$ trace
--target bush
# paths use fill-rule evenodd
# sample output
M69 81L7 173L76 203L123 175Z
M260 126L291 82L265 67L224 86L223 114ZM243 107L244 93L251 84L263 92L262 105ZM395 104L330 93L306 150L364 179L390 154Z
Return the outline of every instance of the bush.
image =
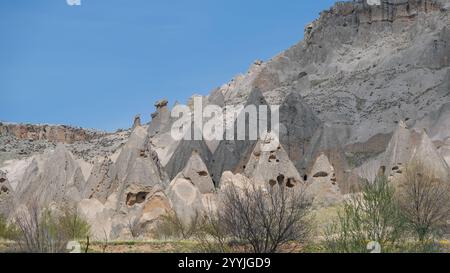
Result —
M362 192L353 196L350 200L345 202L342 212L339 212L337 219L329 226L325 232L325 251L329 252L346 253L367 253L368 243L374 241L380 244L384 253L389 250L395 248L395 244L401 240L405 225L394 195L395 191L385 176L378 176L373 183L364 182L362 188Z
M206 233L216 244L216 249L218 245L220 250L225 251L229 249L234 242L245 247L241 250L257 253L271 253L285 251L292 245L305 243L309 238L311 231L310 219L309 214L311 206L311 201L300 188L290 189L284 186L277 185L267 188L259 187L255 185L240 189L233 185L229 185L224 191L219 211L214 215L207 218L209 223L206 227ZM250 249L244 248L249 245Z
M447 222L450 217L450 185L449 181L444 181L436 177L434 173L419 162L413 162L407 166L402 177L399 182L398 198L400 207L409 229L415 236L419 242L426 243L426 241L439 238L447 227Z
M2 215L0 215L0 238L3 239L13 240L16 239L18 231L16 226L12 223L9 223L6 218Z
M15 222L18 228L18 232L17 241L21 250L25 252L42 253L50 253L67 252L66 248L69 241L85 238L89 235L90 228L88 223L79 216L76 210L70 209L66 209L61 212L57 212L47 209L41 209L36 205L30 205L18 212L15 218Z

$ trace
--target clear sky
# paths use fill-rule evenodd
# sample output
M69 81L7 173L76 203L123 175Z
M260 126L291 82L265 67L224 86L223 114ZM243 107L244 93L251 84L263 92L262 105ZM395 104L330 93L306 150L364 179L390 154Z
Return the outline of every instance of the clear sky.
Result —
M331 6L335 0L81 0L81 6L69 6L65 0L0 0L0 120L15 122L65 124L112 131L118 128L129 128L135 114L140 113L145 123L149 121L154 102L161 98L168 98L171 106L175 100L184 102L193 94L207 94L214 88L226 83L237 74L245 72L255 59L267 60L301 40L305 25L318 17L319 12Z

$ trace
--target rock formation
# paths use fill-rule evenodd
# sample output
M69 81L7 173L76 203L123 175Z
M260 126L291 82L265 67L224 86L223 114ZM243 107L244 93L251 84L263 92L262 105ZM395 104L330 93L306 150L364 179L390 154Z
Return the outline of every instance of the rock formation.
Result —
M183 139L178 142L175 150L172 156L168 162L164 167L170 179L173 179L188 163L194 151L196 152L201 159L206 165L209 171L211 169L211 165L213 161L213 157L209 149L204 140L193 140ZM191 129L188 133L194 134L194 130L199 130L192 125Z
M303 159L296 167L300 170L306 181L308 181L309 177L308 175L311 171L314 163L321 154L325 154L333 166L335 170L337 183L342 193L349 193L358 185L350 184L345 171L349 168L340 137L345 136L345 129L335 127L328 124L324 124L318 129L310 140L310 144Z
M111 184L108 188L108 196L117 190L118 194L118 208L124 205L125 203L127 193L126 190L130 185L149 187L158 185L164 188L168 183L168 178L155 152L151 148L146 130L142 127L137 127L132 133L128 141L121 151L113 167L109 176L112 180Z
M234 140L209 141L199 140L174 140L171 135L172 120L167 99L157 101L150 125L141 124L139 116L135 117L132 128L111 133L106 133L60 125L33 125L0 123L0 213L8 214L13 207L35 202L42 206L57 205L77 205L91 224L97 239L107 238L126 238L133 236L130 225L141 233L149 232L163 216L174 212L187 224L200 213L221 208L217 200L231 184L242 189L252 185L267 186L281 184L290 187L304 183L318 206L334 205L357 189L361 177L371 181L380 170L393 181L402 174L404 166L418 159L443 180L449 175L450 149L450 0L357 0L337 3L305 28L305 39L266 62L255 60L248 72L213 90L203 101L203 105L234 106L249 106L280 105L280 130L279 141L268 134L259 134L257 139L249 139L250 132L246 129L245 140L237 140L237 122L242 116L248 124L245 112L237 113L226 126L226 131L234 130Z
M183 223L188 224L196 217L200 216L205 212L205 208L203 204L202 195L198 188L189 180L182 177L176 177L170 184L167 190L167 195L171 201L172 207L177 216Z
M93 167L90 175L88 179L85 187L83 191L83 198L90 199L94 198L98 200L103 203L104 203L111 193L110 189L112 181L112 179L110 176L112 171L113 161L109 157L105 157L103 160L99 160Z
M291 92L284 100L280 107L280 142L286 150L290 158L295 164L299 164L306 152L307 147L309 146L309 142L314 134L321 125L321 121L316 116L314 112L303 101L299 93L295 92Z
M151 115L152 119L152 120L148 128L148 132L149 136L153 136L159 133L166 132L171 123L170 111L167 105L168 105L168 101L165 99L163 99L155 103L156 111L156 112Z
M234 140L231 140L224 137L215 151L213 157L213 162L211 171L211 175L216 184L219 183L221 176L224 171L235 171L242 172L244 168L243 167L249 159L257 140L250 139L248 127L246 127L245 134L245 140L237 140L237 123L240 118L245 118L245 124L250 124L245 112L240 112L238 116L233 124L226 128L226 130L233 130L234 134ZM254 89L251 93L244 107L251 105L255 106L258 109L262 105L268 105L264 97L258 89ZM263 119L258 111L257 116L257 120ZM268 113L270 116L270 109L268 109ZM258 125L258 132L260 129Z
M194 150L184 169L177 175L177 178L183 178L188 180L192 182L199 190L202 194L213 193L215 189L214 184L210 176L208 169L205 164L196 150Z
M41 140L45 140L56 143L64 143L69 144L73 143L77 141L86 141L94 139L105 135L106 134L98 131L82 129L83 128L77 128L64 125L36 125L26 124L0 123L0 136L13 136L17 139L32 140L32 141Z
M292 90L296 90L322 121L337 126L348 126L349 137L343 145L355 143L364 143L375 135L392 133L399 119L420 120L428 113L449 102L449 32L448 1L410 0L400 1L380 1L383 5L369 5L363 1L338 2L330 9L321 13L320 17L306 28L305 39L267 62L253 66L247 74L239 76L219 89L224 95L226 104L236 104L243 103L253 89L258 88L270 104L279 104Z
M85 185L85 181L81 169L70 153L63 144L58 144L55 149L40 157L37 157L34 162L29 165L25 171L23 179L17 186L16 190L17 199L24 203L32 203L44 207L54 203L63 206L72 206L81 200L81 194Z
M450 169L443 157L439 153L436 148L434 144L428 136L426 132L422 131L419 144L415 148L412 155L411 162L419 162L436 177L444 181L448 180L450 176Z
M327 206L334 205L342 201L343 197L337 184L336 174L334 168L329 161L325 154L321 154L317 159L314 164L311 170L310 176L311 178L307 188L307 193L314 197L314 204L321 206Z
M6 177L6 173L0 170L0 216L4 216L6 218L8 217L10 213L14 208L14 192Z
M398 127L394 132L392 137L384 154L383 159L380 166L381 172L387 176L393 176L397 174L401 173L403 167L410 161L412 154L414 145L413 136L412 132L407 128L406 124L402 121L400 121Z
M137 128L135 127L141 126L141 119L140 115L136 115L134 118L132 129Z
M266 185L274 186L277 184L283 185L291 188L297 185L303 181L294 165L289 158L289 156L280 143L276 135L272 133L268 133L257 143L244 170L244 174L251 179L258 185Z

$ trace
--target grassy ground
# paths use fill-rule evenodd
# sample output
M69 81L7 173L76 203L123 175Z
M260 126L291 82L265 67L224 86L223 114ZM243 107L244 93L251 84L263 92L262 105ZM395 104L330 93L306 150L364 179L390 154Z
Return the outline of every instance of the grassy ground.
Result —
M149 241L119 241L109 242L107 245L103 242L94 242L90 244L88 252L91 253L104 253L102 252L111 253L185 253L194 252L197 248L197 243L193 241L185 240L153 240ZM82 250L84 250L86 246L86 242L82 242Z

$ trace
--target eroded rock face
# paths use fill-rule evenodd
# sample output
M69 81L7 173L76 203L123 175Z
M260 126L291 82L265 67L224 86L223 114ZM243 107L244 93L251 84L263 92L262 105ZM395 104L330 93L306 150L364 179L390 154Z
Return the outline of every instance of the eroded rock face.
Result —
M327 206L334 205L342 201L343 197L337 184L337 180L335 171L333 167L325 154L321 154L315 162L310 174L310 181L308 184L307 191L310 195L314 197L314 204L321 206Z
M141 126L141 119L140 115L136 115L134 118L132 129L137 128L135 127Z
M381 163L380 170L381 173L387 176L393 176L397 174L401 174L402 170L406 164L410 161L412 154L414 146L414 140L413 133L407 128L406 124L402 120L399 124L392 137L384 154L384 157Z
M94 198L83 200L77 205L83 216L90 222L92 235L95 238L99 240L112 239L131 239L142 238L151 234L159 221L161 221L161 217L172 212L170 201L165 194L163 189L159 186L151 187L146 187L131 185L125 191L125 199L117 200L118 195L115 193L108 197L107 201L103 203ZM123 203L127 204L118 211L116 210L117 202Z
M213 162L211 171L211 175L215 184L219 183L223 172L230 171L238 172L242 173L244 169L243 166L247 163L256 144L257 140L250 139L248 130L246 130L244 140L237 140L237 128L239 119L244 120L248 125L248 119L245 118L246 113L241 111L233 124L229 125L226 130L233 130L235 140L230 140L225 137L219 144L213 155ZM268 105L264 97L258 89L253 89L248 98L244 107L247 106L252 105L258 108L261 106ZM258 111L257 116L257 120L263 120L263 116L261 118ZM270 113L269 108L267 113Z
M42 156L38 157L26 168L23 180L19 182L16 189L17 199L24 204L34 203L41 207L47 206L51 203L55 203L62 206L66 205L70 206L75 204L81 200L81 194L85 185L85 181L81 169L70 153L63 144L58 144L54 151L50 151Z
M321 13L321 17L306 28L305 40L301 42L275 57L268 62L253 66L247 74L239 76L220 89L225 98L225 103L232 104L244 103L253 88L259 88L269 104L280 104L292 90L296 90L322 121L341 127L348 126L348 137L342 145L365 142L375 135L392 133L396 126L395 122L402 119L419 120L431 111L450 101L448 92L449 84L449 11L441 7L450 5L448 1L412 1L381 1L379 6L376 1L371 1L371 5L362 1L339 2L329 10Z
M244 189L252 185L252 181L249 178L242 174L234 174L230 171L225 171L222 176L220 182L220 191L224 191L229 187L234 187L238 189Z
M204 140L191 140L183 139L178 142L175 150L172 156L168 162L164 167L171 180L176 177L185 167L188 163L193 153L195 151L202 161L206 166L208 170L212 169L213 160L213 156L209 148ZM197 129L193 127L192 132Z
M14 207L14 192L12 188L7 179L6 173L0 170L0 215L5 217L7 218Z
M153 136L159 133L163 133L169 130L169 127L171 123L170 111L168 106L168 102L165 98L155 103L156 111L156 112L152 114L152 120L149 126L148 131L149 136Z
M244 170L244 174L255 182L256 184L264 186L274 186L278 184L291 188L294 187L303 181L294 165L289 158L287 153L282 146L275 134L271 133L267 133L256 145Z
M428 136L426 132L422 131L419 144L415 148L412 155L411 162L418 162L420 163L435 176L443 181L447 181L449 177L450 173L450 169L443 157L439 153L434 144Z
M83 198L91 199L94 198L98 200L103 203L104 203L110 194L111 194L110 189L112 181L110 176L112 171L113 161L108 157L104 157L103 160L99 160L93 167L90 175L87 181L87 183L83 191Z
M341 144L347 136L347 132L346 128L337 127L329 124L324 124L318 129L310 140L310 144L301 162L296 167L301 170L301 174L308 180L309 179L308 174L312 172L312 167L322 153L323 155L324 153L334 167L338 186L343 194L350 193L357 186L352 183L347 178L346 170L350 169L346 158L343 145Z
M203 194L214 193L215 189L214 184L211 178L208 170L197 151L193 151L191 157L188 161L187 164L180 174L177 176L191 181L199 190Z
M51 142L71 144L77 141L88 141L105 135L105 133L62 125L42 125L20 124L0 123L0 136L11 135L18 139L33 140L46 140Z
M184 178L180 178L176 177L170 184L167 190L167 195L171 201L172 207L174 211L183 223L188 224L196 217L203 214L205 212L205 208L203 204L202 195L198 189L191 181Z
M305 104L300 94L294 91L289 94L284 100L279 109L280 115L280 141L294 164L299 164L303 158L310 143L310 141L315 132L320 128L321 122L317 117L310 107Z

